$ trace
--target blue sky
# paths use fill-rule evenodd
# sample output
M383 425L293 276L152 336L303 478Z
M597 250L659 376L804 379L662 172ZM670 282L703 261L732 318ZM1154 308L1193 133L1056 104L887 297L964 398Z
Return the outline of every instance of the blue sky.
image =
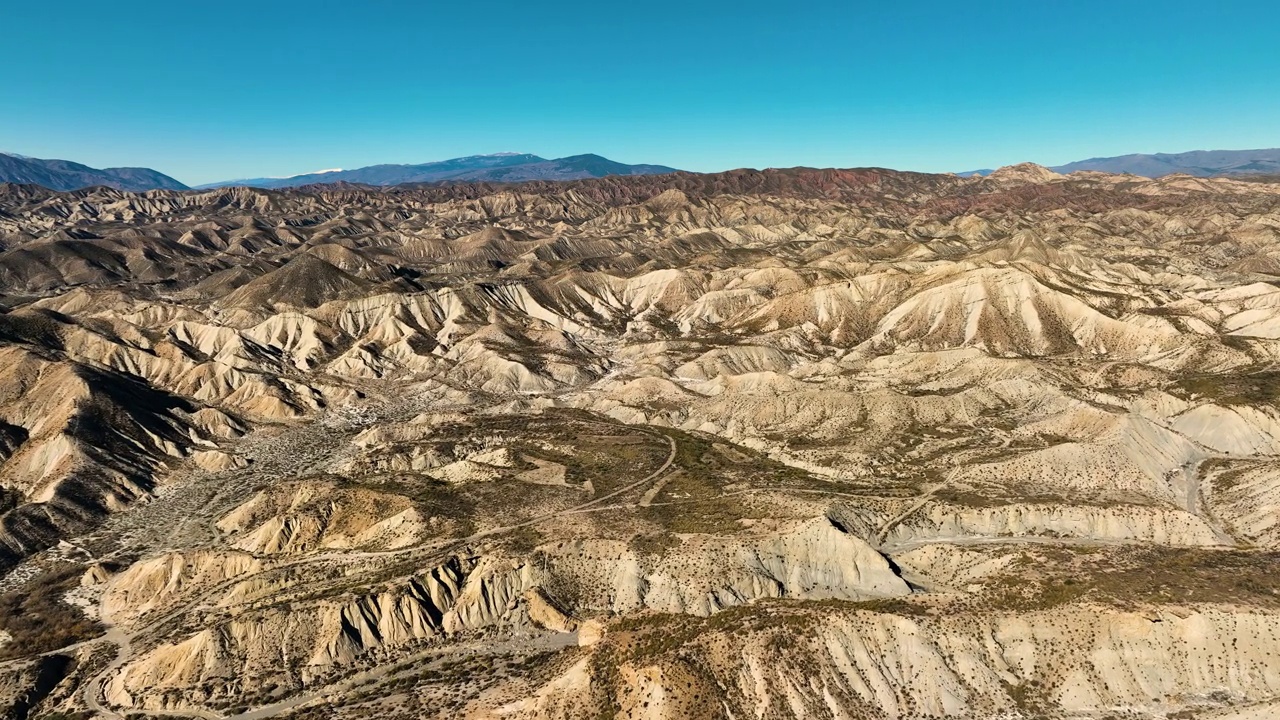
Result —
M426 2L291 0L196 2L165 0L65 0L59 3L9 2L4 10L5 57L0 75L0 150L77 160L95 166L144 165L193 183L390 162L421 162L505 150L553 157L594 151L620 161L661 163L698 171L780 166L878 166L927 171L963 170L1029 160L1050 164L1115 153L1280 147L1280 3L1259 1L1007 0L860 2L668 1L622 2Z

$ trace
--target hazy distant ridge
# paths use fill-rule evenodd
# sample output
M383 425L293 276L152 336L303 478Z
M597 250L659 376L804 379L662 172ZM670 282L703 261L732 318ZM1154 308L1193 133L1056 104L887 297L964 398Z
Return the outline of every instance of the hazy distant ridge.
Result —
M148 168L128 167L98 169L66 160L33 158L0 152L0 182L40 185L55 190L68 191L94 186L104 186L131 191L141 191L157 189L184 190L186 186L173 178Z
M219 182L199 187L245 186L265 188L297 187L309 184L347 182L381 186L426 182L461 181L521 182L535 180L570 180L617 175L644 175L676 172L674 168L658 165L630 165L613 161L598 155L589 154L549 160L532 154L502 153L491 155L479 155L414 165L402 164L383 164L354 169L305 174L283 178L255 178Z
M378 186L454 181L465 182L514 182L575 180L613 176L653 175L677 172L677 168L650 164L626 164L593 154L550 159L527 153L503 153L470 156L420 164L382 164L347 170L327 170L286 177L236 179L197 186L198 189L234 186L285 188L314 184L351 183ZM1050 168L1056 172L1095 171L1129 174L1155 178L1179 172L1200 177L1223 175L1280 175L1280 148L1269 149L1194 151L1173 154L1161 153L1092 158ZM0 151L0 183L34 184L65 192L98 185L133 191L160 189L182 190L188 187L170 176L149 168L129 167L98 169L67 160L32 158ZM989 169L958 173L962 176L990 174Z
M1119 174L1129 174L1153 178L1179 173L1200 177L1224 175L1263 175L1280 174L1280 149L1255 149L1251 150L1228 150L1194 151L1179 153L1132 154L1113 157L1096 157L1049 168L1054 171L1065 174L1077 171L1095 171ZM991 168L957 173L963 176L991 174Z
M1203 177L1228 174L1267 174L1280 173L1280 149L1192 151L1174 154L1135 154L1113 157L1087 159L1052 168L1058 172L1065 173L1084 170L1131 174L1154 178L1176 173L1182 173Z

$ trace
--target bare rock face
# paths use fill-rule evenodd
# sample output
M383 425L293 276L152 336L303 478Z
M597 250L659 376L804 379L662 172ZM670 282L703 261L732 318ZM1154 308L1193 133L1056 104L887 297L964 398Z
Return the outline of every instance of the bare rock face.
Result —
M686 536L680 544L658 556L645 555L615 541L580 541L543 549L555 567L554 574L563 574L585 593L584 605L623 614L643 609L706 616L723 609L763 598L778 598L863 600L908 595L908 585L892 571L886 559L862 540L844 532L822 518L776 533L723 538L712 536Z
M952 541L977 538L1054 538L1117 542L1140 542L1174 546L1217 546L1222 541L1205 519L1181 510L1140 506L1086 507L1063 507L1059 505L1035 505L1013 504L990 508L974 508L929 504L895 527L885 537L885 547L900 547L940 541Z
M244 468L248 465L244 460L233 455L217 450L203 450L192 453L192 462L199 468L209 472L219 472Z
M315 483L303 482L278 486L258 493L218 521L216 527L234 547L260 555L284 553L293 554L322 549L393 549L412 545L421 539L425 531L421 514L406 497L363 489L342 488L332 483Z
M528 612L530 620L545 629L563 633L572 633L578 630L579 623L551 602L542 590L535 588L525 593L524 599L528 606Z
M203 586L216 585L229 579L253 574L261 570L261 563L246 553L204 551L192 553L172 553L144 560L134 564L111 580L106 590L102 605L103 612L115 622L122 622L160 608L169 606L175 599L187 596Z
M1023 164L973 178L873 170L781 170L434 186L59 192L0 184L0 714L25 720L84 712L111 718L141 713L214 718L821 718L901 720L1263 718L1277 706L1280 533L1280 185L1224 179L1070 173Z
M1022 163L1012 166L1001 167L988 175L989 179L1003 183L1042 183L1064 178L1063 176L1046 167L1031 163Z

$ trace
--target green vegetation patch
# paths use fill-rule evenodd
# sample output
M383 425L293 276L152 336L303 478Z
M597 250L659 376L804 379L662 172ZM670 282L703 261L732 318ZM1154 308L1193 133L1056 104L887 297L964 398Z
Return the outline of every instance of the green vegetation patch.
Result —
M975 610L993 609L998 610L1033 611L1084 601L1129 608L1152 604L1233 604L1272 610L1280 609L1280 576L1274 569L1280 566L1280 551L1225 549L1137 547L1058 547L1029 550L997 579L988 583L981 594L968 601Z
M1199 374L1185 376L1177 381L1177 387L1189 396L1203 397L1225 405L1264 405L1271 406L1280 405L1280 371L1271 371L1243 374Z

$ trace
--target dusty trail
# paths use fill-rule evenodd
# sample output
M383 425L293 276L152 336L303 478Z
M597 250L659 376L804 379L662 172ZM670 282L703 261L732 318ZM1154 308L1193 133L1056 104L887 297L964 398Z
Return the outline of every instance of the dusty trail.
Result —
M652 485L652 486L643 496L639 504L640 507L648 507L652 505L654 500L664 487L673 479L682 474L682 471L678 470L668 474Z
M1238 541L1225 528L1219 518L1217 518L1204 499L1204 492L1202 487L1203 475L1207 461L1201 460L1187 471L1186 506L1187 512L1201 517L1208 525L1214 533L1218 541L1225 546L1238 546Z
M213 717L228 720L261 720L279 715L333 695L339 694L372 683L392 681L428 670L446 660L456 658L457 654L475 655L497 655L512 651L552 651L577 646L577 632L554 634L528 640L523 639L481 643L471 643L452 647L450 655L429 663L418 664L432 656L443 655L439 647L411 655L393 664L381 666L354 674L340 681L317 688L282 701L267 705L235 715Z
M889 533L901 523L924 507L942 490L950 486L958 469L953 469L943 482L930 487L910 506L900 514L889 519L879 528L871 539L872 544L879 549L883 545Z

